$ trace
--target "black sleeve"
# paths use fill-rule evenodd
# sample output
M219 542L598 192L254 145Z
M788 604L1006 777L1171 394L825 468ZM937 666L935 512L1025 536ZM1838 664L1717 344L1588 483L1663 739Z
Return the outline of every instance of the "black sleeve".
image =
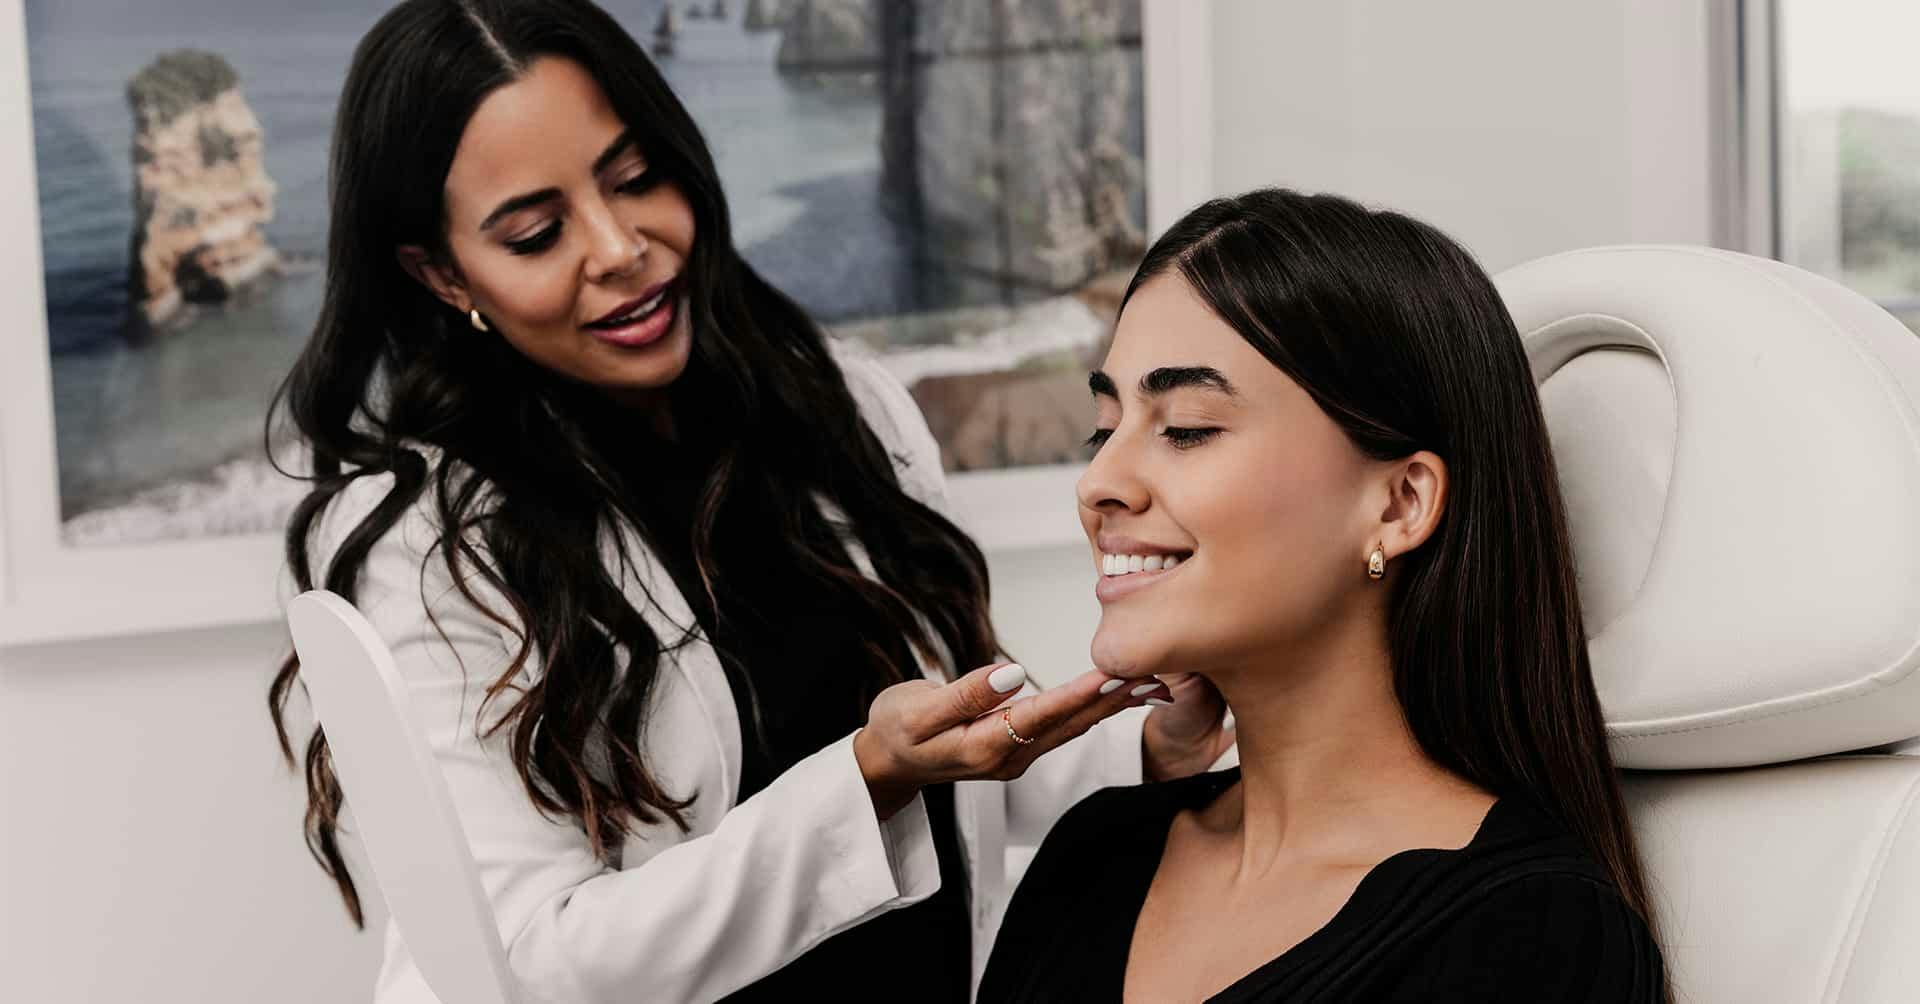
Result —
M1589 1002L1593 1004L1658 1004L1665 999L1665 977L1661 954L1642 918L1609 887L1584 876L1555 873L1517 878L1498 886L1454 917L1423 950L1415 955L1391 1000L1443 1002Z

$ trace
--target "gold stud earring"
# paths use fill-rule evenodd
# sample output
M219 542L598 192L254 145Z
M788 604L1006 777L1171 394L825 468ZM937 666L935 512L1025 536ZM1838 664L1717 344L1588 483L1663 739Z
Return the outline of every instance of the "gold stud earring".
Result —
M468 316L471 326L476 330L482 332L486 332L490 330L485 320L476 307L469 311Z
M1385 564L1385 557L1383 549L1380 545L1376 546L1367 558L1367 573L1370 579L1378 581L1384 576Z

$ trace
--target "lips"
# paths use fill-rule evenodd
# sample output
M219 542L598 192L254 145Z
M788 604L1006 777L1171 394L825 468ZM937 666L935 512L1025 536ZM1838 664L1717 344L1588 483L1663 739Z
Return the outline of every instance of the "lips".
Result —
M1095 586L1096 599L1103 604L1111 603L1157 585L1169 578L1181 574L1189 563L1184 561L1174 567L1153 571L1143 571L1114 575L1102 574L1097 580Z
M657 284L640 295L624 303L584 326L591 328L615 329L633 324L665 303L671 293L676 292L677 277Z
M1195 553L1193 549L1169 546L1111 533L1101 533L1096 538L1099 578L1096 583L1096 595L1102 603L1111 602L1156 584L1180 570Z

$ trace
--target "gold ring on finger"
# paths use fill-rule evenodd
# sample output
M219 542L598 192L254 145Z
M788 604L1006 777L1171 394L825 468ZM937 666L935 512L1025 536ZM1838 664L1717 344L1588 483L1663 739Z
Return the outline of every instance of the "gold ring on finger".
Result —
M1034 739L1023 737L1014 729L1011 720L1011 707L1003 711L1002 718L1008 735L1016 744L1024 746L1033 743Z

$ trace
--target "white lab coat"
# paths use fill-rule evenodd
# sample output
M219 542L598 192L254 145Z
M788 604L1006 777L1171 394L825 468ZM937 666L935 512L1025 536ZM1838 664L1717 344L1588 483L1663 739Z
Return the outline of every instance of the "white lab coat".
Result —
M418 505L370 551L356 602L389 645L462 822L514 973L531 999L561 1003L710 1001L769 974L833 934L933 894L941 882L926 810L920 798L884 823L877 821L848 736L797 764L762 791L736 805L743 733L716 653L701 636L672 653L659 678L640 741L650 768L671 794L697 793L686 834L669 822L639 828L612 862L595 857L576 823L542 816L511 768L504 733L482 740L477 719L486 691L516 647L511 633L477 611L454 590L439 555L428 553L437 534L429 509ZM1008 845L1033 845L1071 804L1102 786L1140 783L1142 710L1124 712L1042 759L1014 783L975 781L956 784L956 812L970 883L975 988L1005 906ZM939 510L947 504L937 447L909 394L877 362L842 348L836 352L865 419L891 455L906 491ZM676 638L695 618L670 578L630 536L636 569L620 578L628 598L663 638ZM391 486L391 475L360 478L329 507L313 537L317 570ZM433 1001L391 922L374 999L381 1004ZM500 612L512 609L476 580L468 585ZM874 572L855 540L848 549L869 575ZM494 703L485 721L495 721L504 702Z

